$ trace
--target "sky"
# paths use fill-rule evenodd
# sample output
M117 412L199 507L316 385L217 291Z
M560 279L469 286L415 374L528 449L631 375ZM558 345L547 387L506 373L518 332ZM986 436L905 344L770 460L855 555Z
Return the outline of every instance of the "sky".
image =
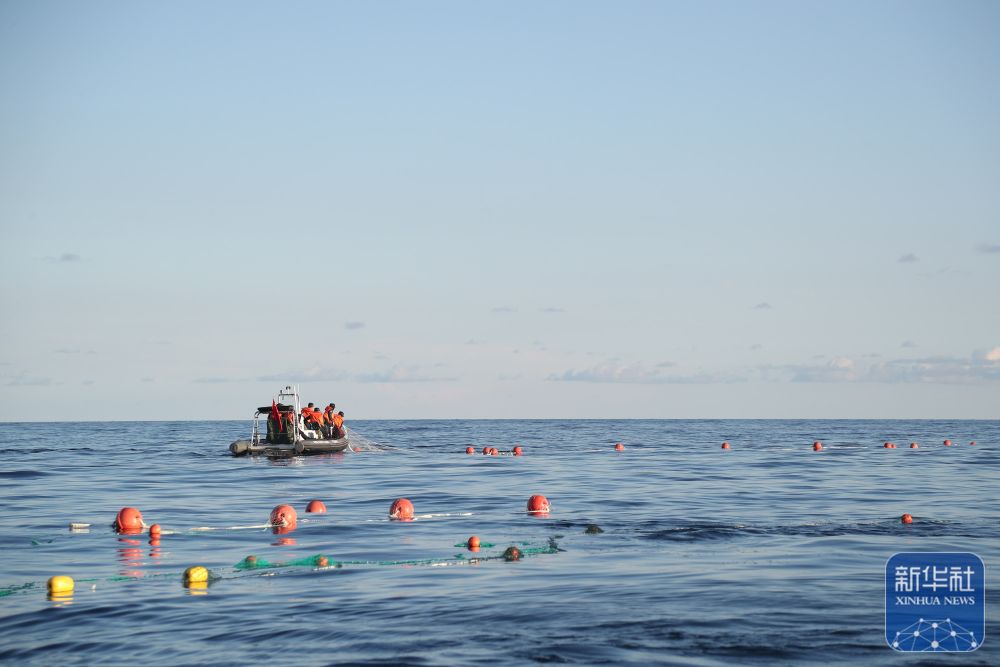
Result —
M303 401L334 402L351 418L1000 418L1000 2L294 2L66 2L10 0L0 10L0 421L244 419L288 383L300 385Z

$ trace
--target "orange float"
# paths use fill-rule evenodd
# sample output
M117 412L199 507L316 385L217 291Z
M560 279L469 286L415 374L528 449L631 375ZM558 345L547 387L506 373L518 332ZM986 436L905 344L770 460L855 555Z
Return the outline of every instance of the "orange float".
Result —
M531 495L527 502L527 512L535 514L545 516L551 511L551 506L549 500L543 495Z
M324 503L317 499L312 499L308 504L306 510L307 513L326 513L327 509Z
M144 526L143 519L141 513L138 509L130 507L124 507L117 514L115 522L115 528L117 533L124 534L136 534L141 533Z
M414 507L411 501L405 498L399 498L393 502L390 508L389 515L390 519L403 520L412 520L414 513Z
M297 524L297 514L295 510L291 505L284 504L275 507L271 512L270 517L270 522L275 529L275 533L284 533L289 532L295 528Z

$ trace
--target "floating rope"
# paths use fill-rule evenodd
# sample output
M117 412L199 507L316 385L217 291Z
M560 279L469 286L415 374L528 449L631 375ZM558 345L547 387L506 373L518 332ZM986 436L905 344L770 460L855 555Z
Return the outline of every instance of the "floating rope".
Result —
M554 538L550 538L544 547L531 547L532 542L518 542L499 555L469 556L460 552L450 557L400 560L338 560L329 555L321 554L275 563L251 554L232 567L235 573L225 574L209 571L208 583L226 579L235 579L250 576L274 576L276 570L291 568L336 569L347 567L372 567L421 566L440 567L458 565L471 565L489 561L503 560L507 561L518 560L524 556L554 554L563 551ZM135 575L123 575L78 579L77 583L119 582L146 579L184 579L185 573L170 572ZM46 589L46 582L29 582L0 587L0 597ZM495 545L482 545L489 548ZM262 570L267 572L254 574ZM458 547L466 546L460 543Z

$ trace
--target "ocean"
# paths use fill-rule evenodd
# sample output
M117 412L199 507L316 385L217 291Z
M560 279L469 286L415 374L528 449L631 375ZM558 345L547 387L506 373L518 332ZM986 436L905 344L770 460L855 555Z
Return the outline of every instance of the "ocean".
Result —
M990 575L1000 563L1000 421L740 420L349 421L354 451L296 458L231 457L228 444L249 435L249 422L3 423L0 432L6 455L0 467L0 663L7 665L252 665L674 664L679 665L1000 664L1000 609ZM987 564L986 637L977 651L958 655L901 655L885 643L884 574L887 558L902 551L973 551ZM110 527L119 508L138 507L147 524L159 523L164 533L154 545L148 535L117 535ZM296 529L279 534L265 527L272 509L282 503L298 510ZM389 521L389 506L400 497L413 501L416 520ZM45 582L53 575L75 579L73 594L50 597ZM208 586L184 585L183 572L198 564L212 573ZM541 493L552 503L547 517L526 513L527 499ZM324 502L327 513L305 513L312 498ZM472 534L483 541L478 553L463 546ZM510 545L522 551L519 561L502 557ZM501 449L499 456L483 456L485 445Z

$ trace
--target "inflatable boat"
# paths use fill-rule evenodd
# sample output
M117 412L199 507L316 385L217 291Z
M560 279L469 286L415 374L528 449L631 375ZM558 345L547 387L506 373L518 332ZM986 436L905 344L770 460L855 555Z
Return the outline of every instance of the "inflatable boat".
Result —
M257 408L253 416L251 435L248 440L237 440L228 447L234 456L251 455L262 455L270 457L292 456L341 452L349 446L349 434L346 427L338 430L334 427L319 427L305 423L301 416L301 407L297 387L287 386L279 392L277 400L273 400L271 405ZM266 422L266 430L262 433L260 421L263 415Z

